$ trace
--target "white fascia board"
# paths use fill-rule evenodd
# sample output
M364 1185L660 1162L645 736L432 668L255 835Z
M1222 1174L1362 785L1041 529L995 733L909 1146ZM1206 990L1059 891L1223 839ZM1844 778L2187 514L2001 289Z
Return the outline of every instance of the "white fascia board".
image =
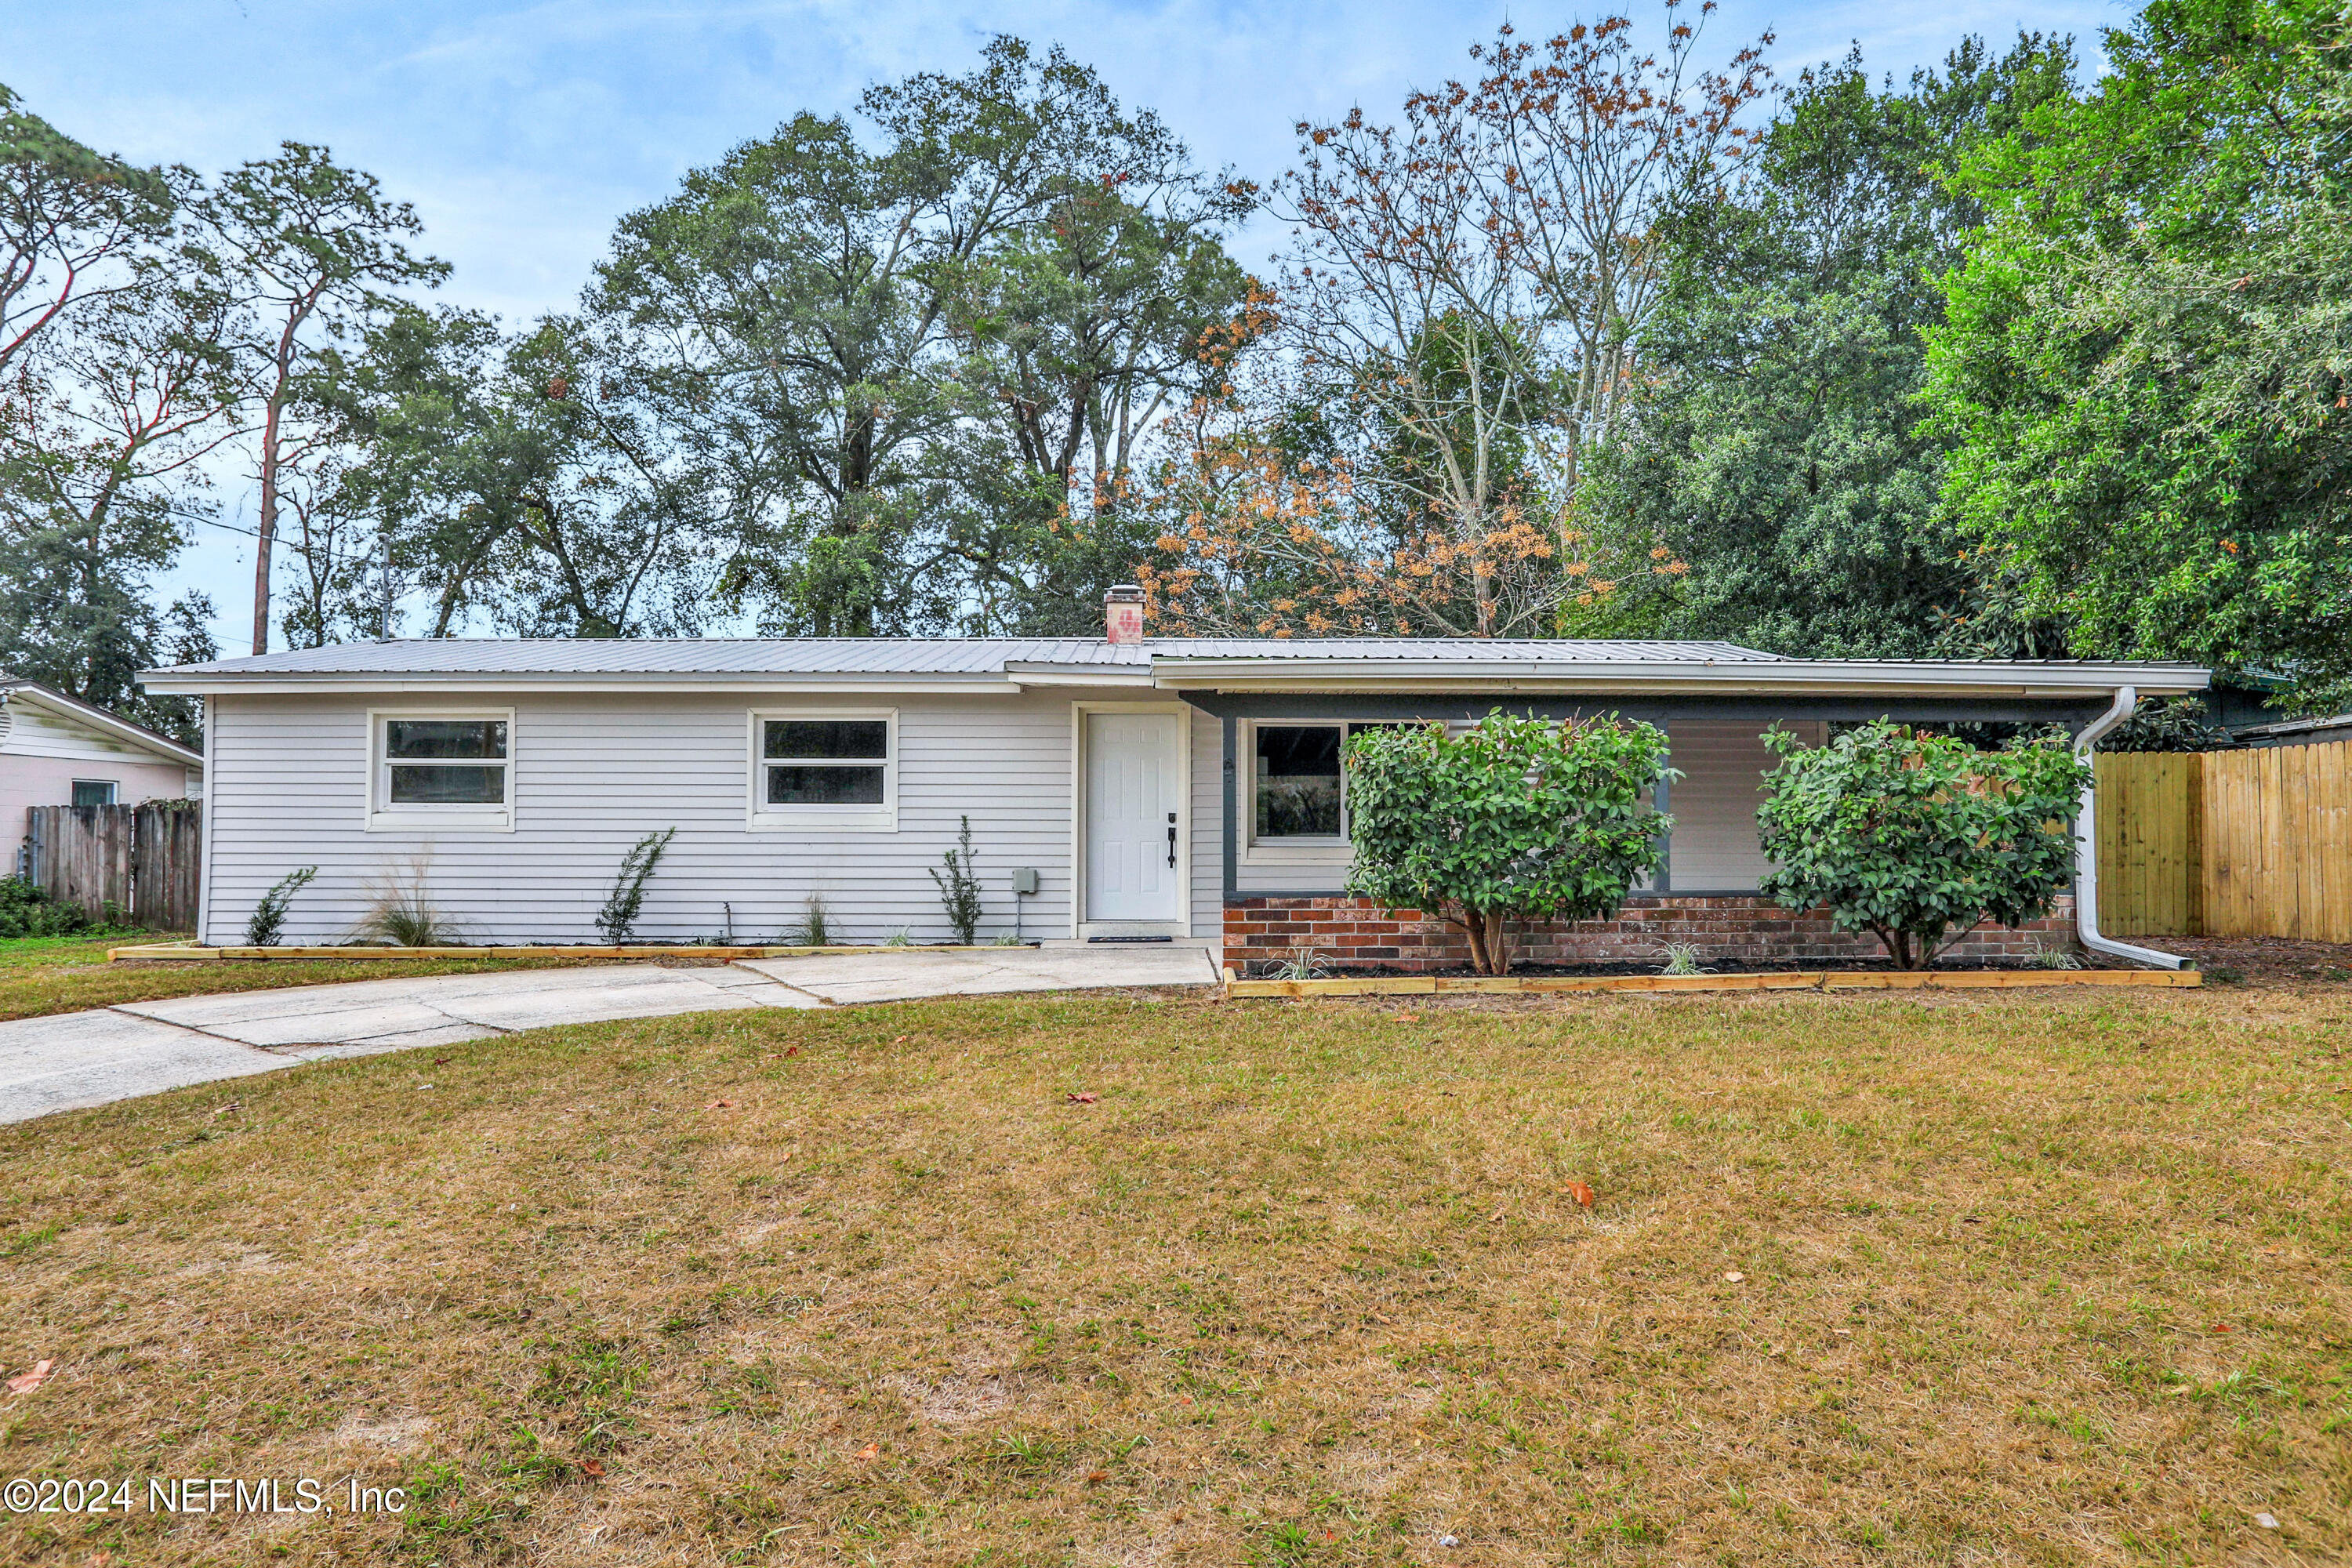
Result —
M105 710L29 684L21 684L0 690L0 702L39 708L79 723L124 743L155 753L174 763L201 769L205 763L202 753L118 717Z
M2053 698L2106 696L2126 684L2147 693L2200 691L2210 684L2210 670L2187 665L2111 663L2057 664L1800 660L1682 664L1595 662L1570 668L1517 661L1471 664L1428 661L1393 661L1168 658L1154 661L1155 684L1163 689L1225 691L1479 693L1635 695L1883 695Z
M142 677L142 685L153 693L170 695L359 695L540 693L561 694L690 694L704 693L868 695L950 693L968 695L1013 695L1020 688L997 672L897 676L877 672L829 676L805 673L683 675L672 672L639 677L618 674L465 674L205 675Z
M1006 677L1019 688L1155 688L1154 671L1144 666L1026 666L1008 665Z

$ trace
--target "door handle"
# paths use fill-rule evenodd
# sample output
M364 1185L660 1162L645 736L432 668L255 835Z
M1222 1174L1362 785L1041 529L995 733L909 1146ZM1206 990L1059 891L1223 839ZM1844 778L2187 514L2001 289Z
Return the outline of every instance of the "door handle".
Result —
M1168 866L1174 868L1178 864L1177 848L1178 837L1177 814L1171 812L1169 816L1168 838Z

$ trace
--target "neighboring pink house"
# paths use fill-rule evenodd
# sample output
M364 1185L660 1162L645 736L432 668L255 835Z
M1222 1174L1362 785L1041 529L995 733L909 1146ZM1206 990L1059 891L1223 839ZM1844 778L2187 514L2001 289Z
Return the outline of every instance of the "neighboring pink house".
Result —
M193 798L202 795L205 761L201 753L109 711L34 682L0 676L0 872L21 870L21 850L29 831L28 807L51 805L139 804L147 800Z

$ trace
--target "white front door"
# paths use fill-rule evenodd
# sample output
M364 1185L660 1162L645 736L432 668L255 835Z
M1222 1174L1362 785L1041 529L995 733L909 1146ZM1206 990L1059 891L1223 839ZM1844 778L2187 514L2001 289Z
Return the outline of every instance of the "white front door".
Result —
M1088 922L1176 922L1181 916L1181 882L1176 839L1182 784L1181 714L1097 712L1085 716L1085 904L1082 919Z

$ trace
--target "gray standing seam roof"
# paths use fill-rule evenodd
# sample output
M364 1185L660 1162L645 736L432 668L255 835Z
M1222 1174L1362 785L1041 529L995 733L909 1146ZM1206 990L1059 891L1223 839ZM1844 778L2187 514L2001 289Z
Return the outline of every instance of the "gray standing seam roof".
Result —
M170 673L240 675L842 674L994 674L1014 667L1149 667L1155 658L1339 659L1456 662L1623 663L1787 662L1778 656L1720 642L1425 639L1149 639L1136 646L1087 638L903 639L878 637L782 639L519 639L444 638L343 644L173 667Z

